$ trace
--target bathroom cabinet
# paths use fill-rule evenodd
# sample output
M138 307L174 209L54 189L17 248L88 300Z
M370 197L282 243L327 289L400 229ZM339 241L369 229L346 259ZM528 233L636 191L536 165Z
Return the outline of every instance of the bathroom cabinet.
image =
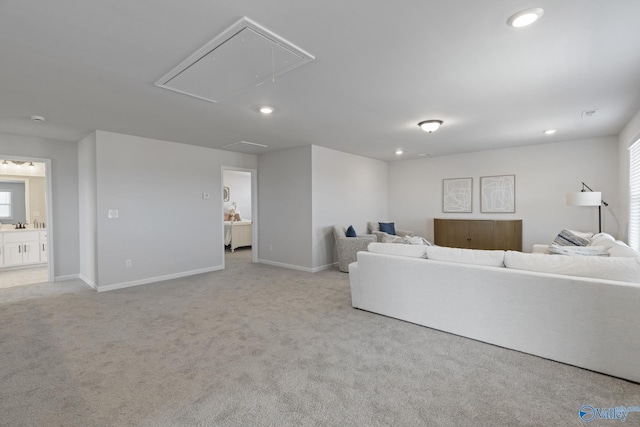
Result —
M12 230L0 232L0 267L12 267L24 265L44 263L47 263L46 250L46 231L32 230Z

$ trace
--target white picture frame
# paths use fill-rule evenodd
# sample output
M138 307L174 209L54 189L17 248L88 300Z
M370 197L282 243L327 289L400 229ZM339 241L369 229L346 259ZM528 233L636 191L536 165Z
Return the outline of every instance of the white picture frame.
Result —
M442 202L442 211L445 213L471 213L473 208L473 178L469 177L463 178L455 178L443 179Z
M515 175L501 175L480 177L480 195L481 213L515 213Z

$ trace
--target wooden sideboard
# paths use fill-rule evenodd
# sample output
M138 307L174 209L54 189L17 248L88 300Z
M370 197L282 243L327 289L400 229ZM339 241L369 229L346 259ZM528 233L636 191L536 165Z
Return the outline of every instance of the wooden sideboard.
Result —
M451 219L442 219L434 218L434 243L439 246L475 249L498 250L511 250L522 251L522 220L473 220Z

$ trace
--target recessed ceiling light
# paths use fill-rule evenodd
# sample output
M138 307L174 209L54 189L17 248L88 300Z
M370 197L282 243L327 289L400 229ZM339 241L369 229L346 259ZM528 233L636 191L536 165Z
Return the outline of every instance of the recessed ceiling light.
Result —
M529 9L523 10L513 15L508 19L507 24L512 27L519 28L527 26L533 23L539 19L544 13L543 9L539 8L531 8Z
M398 155L402 155L404 153L402 149L399 149L395 151L395 154Z
M548 135L552 135L556 133L557 131L557 129L549 129L544 131L544 134Z
M420 157L429 157L433 156L433 153L421 153L417 155Z
M35 122L39 122L40 123L45 121L45 117L36 115L32 115L30 118L31 120Z
M263 114L268 114L266 115L273 113L274 109L273 107L267 106L263 106L258 110Z
M424 130L424 131L430 133L436 131L443 123L443 121L439 120L426 120L428 121L423 121L417 124Z

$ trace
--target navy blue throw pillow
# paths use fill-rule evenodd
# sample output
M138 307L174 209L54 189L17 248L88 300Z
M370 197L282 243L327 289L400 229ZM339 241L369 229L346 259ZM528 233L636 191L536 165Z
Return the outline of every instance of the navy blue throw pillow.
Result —
M384 232L391 235L396 235L395 226L393 222L391 223L379 223L381 233L382 232Z
M346 237L357 237L357 235L355 229L354 230L353 226L349 226L346 232Z

